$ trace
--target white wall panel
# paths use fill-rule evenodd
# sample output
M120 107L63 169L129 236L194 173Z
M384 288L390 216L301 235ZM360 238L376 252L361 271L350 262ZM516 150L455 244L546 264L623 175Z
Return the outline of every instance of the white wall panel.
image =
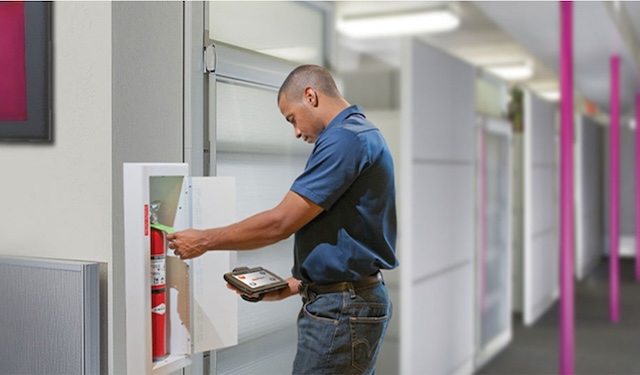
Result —
M414 325L414 334L411 341L411 347L405 350L411 350L414 360L408 373L413 374L450 374L461 368L468 359L469 354L473 352L474 312L473 272L472 264L468 263L454 269L447 273L421 283L416 283L413 287L416 298L411 314L411 319Z
M524 162L525 175L524 190L525 199L524 242L524 312L523 316L525 324L533 324L552 304L558 296L559 281L558 268L559 247L558 240L558 175L556 141L556 119L557 105L542 100L525 90L525 121L524 125L525 139Z
M474 226L474 207L473 196L470 192L470 187L474 186L474 171L472 165L414 163L413 169L414 173L413 217L412 230L414 234L413 261L409 266L413 268L412 272L414 280L418 280L468 260L472 257L473 242L474 237L468 234L468 229Z
M526 259L527 266L536 272L525 275L529 278L525 282L531 286L528 290L529 294L525 301L525 310L529 312L525 314L525 324L533 324L554 302L558 295L559 262L557 248L557 233L553 231L541 233L535 236L532 241L531 250L535 255Z
M413 78L416 83L416 89L412 116L415 126L413 130L413 149L415 158L430 160L434 159L439 160L472 161L474 157L475 91L475 71L467 64L439 50L432 48L416 48L414 57L416 64L416 68L413 72Z
M557 179L555 168L553 164L546 164L544 165L534 165L531 171L531 178L529 185L532 202L535 206L529 212L530 218L529 234L535 236L542 232L548 231L556 227L554 224L557 220L559 209L555 203Z
M557 104L554 104L541 99L529 91L525 91L525 126L524 130L527 144L531 145L532 148L525 150L526 163L537 165L544 163L551 163L556 164L557 156L557 147L554 140L557 136L556 127Z
M402 297L400 351L400 373L415 374L443 374L471 372L474 352L474 290L473 286L474 212L475 102L475 73L472 67L443 52L413 40L407 40L404 46L404 65L402 69L402 126L400 139L404 142L400 164L401 182L399 238L402 244L401 262L404 269L401 276L401 293Z

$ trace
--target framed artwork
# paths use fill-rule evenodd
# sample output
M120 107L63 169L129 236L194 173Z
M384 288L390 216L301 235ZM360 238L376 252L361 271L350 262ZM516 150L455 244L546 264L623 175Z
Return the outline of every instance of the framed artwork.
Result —
M51 40L51 3L35 1L0 1L0 141L29 141L52 142L52 127Z

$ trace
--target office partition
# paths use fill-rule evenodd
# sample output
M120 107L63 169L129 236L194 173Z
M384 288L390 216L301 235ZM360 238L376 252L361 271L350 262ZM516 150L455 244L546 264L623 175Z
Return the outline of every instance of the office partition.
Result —
M474 348L474 249L475 71L473 67L441 51L415 40L405 40L401 84L402 84L401 177L399 198L401 214L400 221L401 259L401 309L400 373L443 374L472 371Z
M100 263L36 258L0 257L0 343L0 374L100 374L100 320Z
M524 194L525 198L524 219L524 294L523 317L525 325L533 324L555 301L559 294L559 280L558 265L559 261L558 224L559 213L558 198L559 187L558 180L557 123L557 105L540 99L529 91L525 91L524 103L525 109L524 136L525 140L524 161Z
M604 155L603 138L604 128L587 116L578 115L575 122L575 181L576 203L575 207L576 213L576 243L575 270L577 279L582 280L599 261L603 253L604 218L603 201L604 174L603 161Z

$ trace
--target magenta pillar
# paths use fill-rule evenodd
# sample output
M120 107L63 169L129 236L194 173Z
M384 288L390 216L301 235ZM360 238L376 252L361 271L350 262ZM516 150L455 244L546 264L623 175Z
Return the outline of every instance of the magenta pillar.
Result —
M619 164L619 140L620 136L619 129L619 96L620 60L618 55L613 55L610 60L611 78L610 117L610 190L609 202L610 216L609 231L610 233L609 240L610 245L609 252L610 294L610 320L613 322L619 322Z
M566 375L574 373L574 262L573 255L574 251L573 236L574 228L573 205L573 71L572 51L573 45L572 20L572 1L560 1L560 19L561 36L560 51L561 115L560 146L561 150L560 197L560 285L561 290L560 303L560 374Z
M635 116L636 130L635 128L636 135L635 140L636 138L636 259L635 263L636 269L636 281L640 281L640 93L636 94Z

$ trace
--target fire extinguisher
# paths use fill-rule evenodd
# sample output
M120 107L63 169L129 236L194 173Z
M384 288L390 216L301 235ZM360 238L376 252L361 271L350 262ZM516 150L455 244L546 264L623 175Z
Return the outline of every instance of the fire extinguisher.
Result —
M161 202L152 202L150 209L150 219L151 224L150 229L151 285L152 340L152 353L153 361L158 361L164 359L168 354L166 340L167 342L166 333L167 314L166 303L166 232L159 228L157 214Z

